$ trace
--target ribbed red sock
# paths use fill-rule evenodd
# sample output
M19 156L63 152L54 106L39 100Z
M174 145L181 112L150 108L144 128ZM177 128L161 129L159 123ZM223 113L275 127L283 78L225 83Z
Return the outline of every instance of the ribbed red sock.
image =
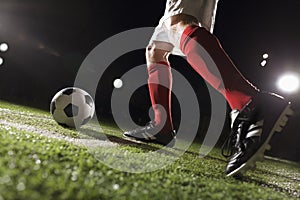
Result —
M171 111L171 95L172 79L171 68L167 62L160 62L158 63L154 63L148 66L148 72L149 76L148 81L148 85L152 106L154 113L154 119L155 125L161 128L161 133L167 133L173 130L172 118Z
M260 91L255 87L247 80L242 76L226 53L221 46L217 38L212 34L204 28L197 26L193 25L186 28L183 33L181 39L180 43L180 47L182 51L186 56L189 63L196 71L199 74L211 85L222 94L223 94L232 109L240 109L252 98Z

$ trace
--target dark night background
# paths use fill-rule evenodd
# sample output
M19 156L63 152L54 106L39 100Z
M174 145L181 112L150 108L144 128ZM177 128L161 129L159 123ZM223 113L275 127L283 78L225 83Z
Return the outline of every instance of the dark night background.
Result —
M7 42L10 48L8 52L0 53L5 62L0 68L0 99L15 103L48 110L50 101L55 93L61 89L73 85L77 70L84 59L92 49L104 40L120 32L139 27L155 27L164 10L165 2L161 0L143 1L134 0L128 1L111 1L89 0L45 0L41 1L33 0L0 0L0 43ZM215 31L223 46L241 71L249 80L262 89L273 91L286 96L294 102L295 115L282 134L275 135L272 140L273 149L268 153L282 158L299 161L300 150L298 146L300 139L298 130L300 118L300 99L299 92L287 95L278 90L275 84L278 77L286 71L292 71L300 74L300 0L273 1L269 0L253 0L249 1L231 0L220 0L218 10ZM100 118L110 118L110 97L112 90L112 82L133 67L145 63L144 50L138 50L122 56L111 65L99 83L100 96L96 96L96 103L97 113ZM203 80L191 70L185 60L179 57L171 56L171 62L175 68L187 77L197 92L200 104L201 112L209 116L209 110L205 109L209 103L206 87ZM129 105L134 119L139 123L147 121L148 117L149 99L144 97L147 92L147 87L141 87L132 97L134 104ZM265 52L269 54L267 66L261 68L260 63ZM203 127L198 132L205 131L206 120L201 118ZM175 98L174 109L178 109ZM179 121L180 117L175 115L175 120ZM227 126L223 129L226 135Z

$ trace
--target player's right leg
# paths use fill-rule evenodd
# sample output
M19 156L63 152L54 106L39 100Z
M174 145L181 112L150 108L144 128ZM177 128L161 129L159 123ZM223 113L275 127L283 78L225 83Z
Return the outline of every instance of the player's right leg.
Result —
M170 43L159 41L151 41L146 50L146 57L148 69L148 85L150 97L154 114L154 119L145 126L137 129L125 132L124 136L136 139L137 140L162 144L162 145L173 146L175 141L175 132L173 128L171 110L171 96L172 78L171 69L168 60L168 56L173 47Z

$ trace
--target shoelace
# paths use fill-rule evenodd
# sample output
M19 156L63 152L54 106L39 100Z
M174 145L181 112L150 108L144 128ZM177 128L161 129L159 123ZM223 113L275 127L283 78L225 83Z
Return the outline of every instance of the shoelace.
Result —
M231 126L230 124L231 129L230 133L226 138L226 139L223 144L221 148L222 150L222 155L226 158L230 157L234 154L234 150L237 139L237 133L233 128L234 121L235 121L239 113L239 111L237 110L232 110L230 114L231 122Z
M229 135L226 139L222 146L222 155L227 158L232 156L235 152L238 149L242 148L242 142L245 138L246 135L243 135L243 134L242 130L247 122L247 120L241 120L239 117L238 121L238 125L236 128L232 128L232 130Z
M237 141L237 133L235 131L231 131L229 135L227 137L221 148L222 152L222 155L226 158L230 157L234 154L235 150L235 146Z

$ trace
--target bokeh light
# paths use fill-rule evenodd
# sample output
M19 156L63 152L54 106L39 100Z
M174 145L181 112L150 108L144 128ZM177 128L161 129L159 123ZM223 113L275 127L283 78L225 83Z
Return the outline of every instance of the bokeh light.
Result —
M0 51L2 52L6 52L8 49L9 48L7 43L1 43L0 46Z
M115 79L113 83L114 87L118 89L119 87L120 89L123 85L123 81L120 79Z
M263 53L263 59L265 59L269 58L269 56L266 52L264 55Z
M265 67L267 63L267 62L268 61L264 60L259 64L263 67Z

